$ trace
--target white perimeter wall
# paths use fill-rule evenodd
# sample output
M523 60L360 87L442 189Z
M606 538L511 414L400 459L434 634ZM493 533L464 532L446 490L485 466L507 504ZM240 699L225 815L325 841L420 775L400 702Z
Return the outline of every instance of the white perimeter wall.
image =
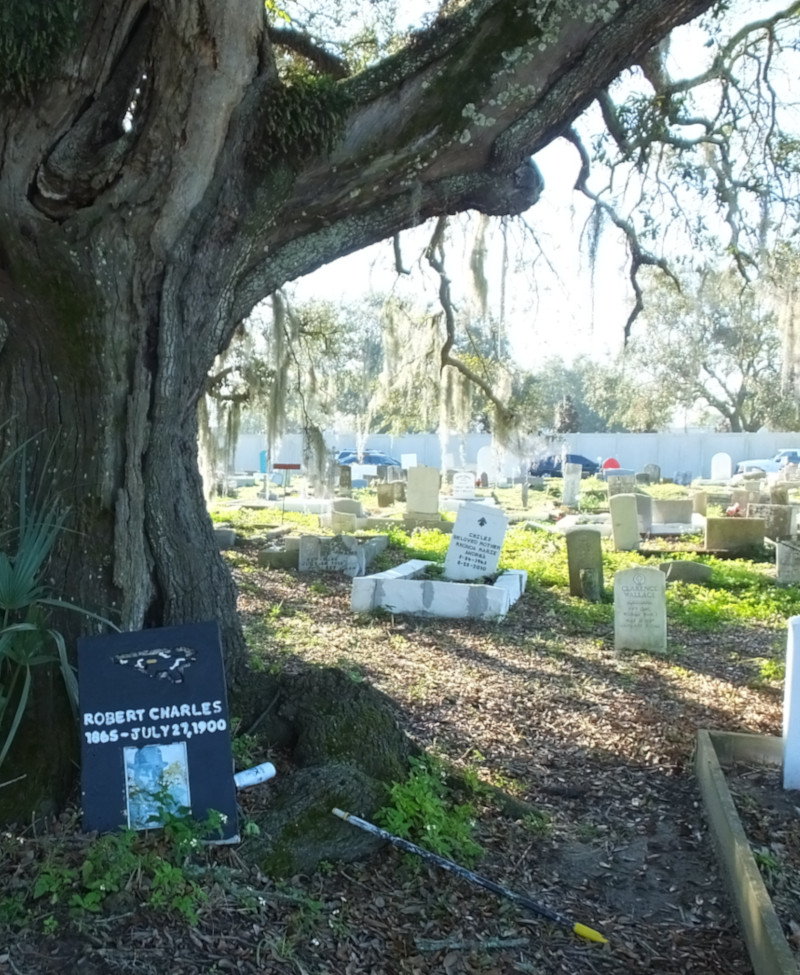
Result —
M677 472L688 473L693 477L709 477L711 456L719 451L730 454L734 466L741 460L770 457L783 448L800 448L800 432L788 433L761 432L740 434L701 432L677 432L650 434L613 433L599 434L573 434L532 441L530 454L520 459L525 462L547 453L560 453L565 443L567 452L583 455L593 460L615 457L622 467L641 470L646 463L659 464L663 477L671 477ZM402 454L416 454L419 464L442 467L442 449L438 435L420 434L406 436L370 435L365 448L380 450L399 460ZM463 437L452 435L446 450L453 455L454 466L475 469L478 449L491 445L491 436L486 434L469 434ZM235 456L235 471L260 471L260 453L268 448L265 435L240 435ZM273 463L302 463L302 435L290 434L283 437L275 451ZM355 434L330 432L325 435L326 444L333 451L356 447ZM503 466L508 474L519 473L519 458L506 456Z

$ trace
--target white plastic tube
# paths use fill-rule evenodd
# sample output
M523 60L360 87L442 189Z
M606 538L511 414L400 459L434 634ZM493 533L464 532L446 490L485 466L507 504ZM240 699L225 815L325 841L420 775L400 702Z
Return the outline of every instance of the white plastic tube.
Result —
M268 761L259 765L239 772L234 775L234 781L237 788L240 789L247 788L266 781L272 778L276 775L276 770L274 765Z

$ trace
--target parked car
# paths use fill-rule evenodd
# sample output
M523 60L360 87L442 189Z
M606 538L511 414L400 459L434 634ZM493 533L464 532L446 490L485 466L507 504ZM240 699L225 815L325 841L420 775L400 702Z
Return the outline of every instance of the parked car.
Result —
M359 460L358 452L354 449L346 449L338 452L336 458L336 463L340 465L366 464L384 466L401 466L400 462L381 451L377 450L364 450Z
M736 473L745 473L749 471L762 471L765 473L775 473L779 471L788 464L800 464L800 449L793 448L779 450L772 458L745 460L738 463L736 469Z
M562 454L545 456L533 462L529 469L529 475L534 476L545 476L562 477ZM597 475L600 466L595 462L584 456L576 454L566 454L566 463L580 464L582 469L582 476Z

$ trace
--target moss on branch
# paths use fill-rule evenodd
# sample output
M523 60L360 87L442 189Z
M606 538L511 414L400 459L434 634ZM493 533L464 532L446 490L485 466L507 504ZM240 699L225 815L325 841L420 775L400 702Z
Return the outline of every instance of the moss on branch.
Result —
M287 162L294 168L299 168L311 158L329 153L340 138L351 102L343 88L327 76L298 75L286 82L273 85L267 92L256 120L249 151L249 160L252 167L258 170L266 170L277 162Z

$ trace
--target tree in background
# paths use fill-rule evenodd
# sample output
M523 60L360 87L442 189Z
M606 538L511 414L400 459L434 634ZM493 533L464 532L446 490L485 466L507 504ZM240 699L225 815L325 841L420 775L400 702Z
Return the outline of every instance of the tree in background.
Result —
M734 271L705 270L682 276L682 291L670 281L656 280L648 287L648 300L629 352L643 377L679 405L689 409L702 406L718 427L732 432L755 431L765 425L786 429L797 429L798 414L796 401L782 395L782 344L776 311L764 286L750 286Z
M556 406L554 428L556 433L577 433L580 429L580 420L578 412L571 394L567 394L559 402Z
M321 441L323 429L345 423L356 429L369 429L384 354L380 320L383 315L381 297L345 304L319 301L296 304L278 291L237 332L230 346L218 357L207 382L205 400L201 401L200 428L201 458L209 484L211 470L232 470L236 439L244 424L250 432L265 433L272 444L285 432L303 432L309 442ZM322 458L309 458L312 465Z

